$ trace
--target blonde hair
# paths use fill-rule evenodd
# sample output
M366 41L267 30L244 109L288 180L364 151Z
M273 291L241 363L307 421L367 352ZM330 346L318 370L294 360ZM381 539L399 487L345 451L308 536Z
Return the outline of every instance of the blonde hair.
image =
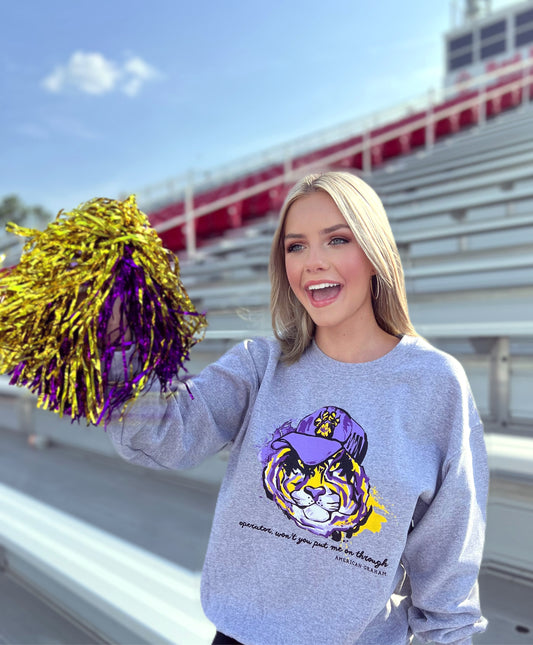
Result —
M372 277L373 307L377 323L386 332L393 335L417 335L409 317L403 271L400 257L387 216L381 201L373 189L357 176L345 171L329 171L305 176L295 184L288 194L281 209L279 221L272 243L269 268L271 287L271 310L273 330L282 347L282 356L286 362L292 363L299 359L313 338L315 326L310 316L292 292L286 275L284 233L286 218L290 208L299 198L321 191L330 196L350 227L357 241L376 271L376 275Z

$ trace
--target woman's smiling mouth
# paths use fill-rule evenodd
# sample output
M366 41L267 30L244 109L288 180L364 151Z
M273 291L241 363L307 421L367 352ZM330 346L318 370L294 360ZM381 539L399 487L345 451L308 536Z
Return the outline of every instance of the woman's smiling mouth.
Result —
M311 284L306 286L305 289L308 294L311 301L314 305L320 306L329 304L332 301L336 299L342 287L339 283L333 282L322 282Z

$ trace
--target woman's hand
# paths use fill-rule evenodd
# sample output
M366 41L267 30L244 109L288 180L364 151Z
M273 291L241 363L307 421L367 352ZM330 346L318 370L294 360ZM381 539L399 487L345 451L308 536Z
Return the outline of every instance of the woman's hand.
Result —
M107 326L105 339L106 345L115 345L121 338L126 342L130 342L132 339L132 333L127 321L127 309L119 295L114 301L112 313Z

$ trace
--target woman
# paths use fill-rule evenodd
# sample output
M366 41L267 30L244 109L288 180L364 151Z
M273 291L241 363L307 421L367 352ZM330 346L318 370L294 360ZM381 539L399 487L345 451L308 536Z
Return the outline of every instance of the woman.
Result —
M305 176L288 194L273 241L270 266L274 339L259 338L242 342L188 383L192 397L181 384L171 395L162 395L155 386L130 408L122 423L114 420L108 429L120 455L133 462L154 468L188 468L227 445L231 447L227 472L221 487L202 579L202 601L205 613L219 630L214 642L254 645L352 644L403 645L415 634L423 642L470 644L472 635L486 628L479 607L477 580L483 545L488 474L482 427L464 371L455 359L439 351L417 336L408 317L401 263L383 206L374 191L358 178L344 171Z

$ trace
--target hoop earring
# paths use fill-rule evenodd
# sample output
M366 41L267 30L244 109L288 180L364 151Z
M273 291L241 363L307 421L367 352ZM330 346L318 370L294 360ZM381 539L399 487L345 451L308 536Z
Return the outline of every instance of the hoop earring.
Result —
M372 277L371 284L371 293L374 299L378 300L380 292L380 286L379 279L376 274ZM374 283L376 287L374 292Z

